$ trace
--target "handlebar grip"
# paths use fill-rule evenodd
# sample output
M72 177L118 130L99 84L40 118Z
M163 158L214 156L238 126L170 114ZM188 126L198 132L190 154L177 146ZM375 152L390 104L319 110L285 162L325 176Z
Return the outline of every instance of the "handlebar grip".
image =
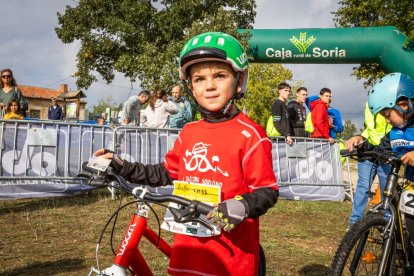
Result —
M99 171L88 166L88 162L83 162L82 165L82 170L83 170L89 173L97 175L99 172Z
M351 151L350 151L346 149L344 150L340 150L340 155L345 157L350 156L354 156L358 154L358 151L355 149L354 149Z
M196 211L201 214L206 215L214 208L213 206L200 202L199 202L196 207Z

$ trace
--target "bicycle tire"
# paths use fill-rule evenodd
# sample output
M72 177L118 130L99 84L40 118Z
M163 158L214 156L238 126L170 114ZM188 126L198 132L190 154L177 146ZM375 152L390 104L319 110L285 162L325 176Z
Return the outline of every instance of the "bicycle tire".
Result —
M350 227L338 247L332 262L331 269L331 275L335 276L346 275L377 275L380 261L383 253L383 239L380 234L382 229L386 224L387 222L382 214L371 214L366 216ZM391 245L390 256L388 256L388 264L386 268L386 275L395 275L396 271L396 259L397 257L395 253L396 246L395 235L391 241ZM363 246L362 251L358 256L358 246Z
M266 274L266 259L264 251L262 246L260 244L259 246L259 268L258 275L261 276L265 276Z

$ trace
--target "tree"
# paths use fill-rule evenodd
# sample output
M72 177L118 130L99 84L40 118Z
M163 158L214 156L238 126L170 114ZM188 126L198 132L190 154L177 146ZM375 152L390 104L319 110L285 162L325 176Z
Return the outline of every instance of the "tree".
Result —
M277 88L279 83L292 79L292 71L279 64L252 64L249 68L249 76L247 90L245 97L238 103L239 108L247 111L248 115L256 122L265 127L267 120L271 114L271 109L273 102L278 98L278 92Z
M403 47L414 49L414 2L411 0L367 0L363 1L353 0L339 0L340 7L334 14L334 20L338 26L345 27L361 27L384 26L391 25L396 27L404 33L409 38ZM379 64L371 64L362 63L359 67L355 67L353 74L359 79L363 78L367 79L365 86L371 85L379 78L380 78L386 74Z
M161 1L127 0L79 0L76 7L67 6L64 14L57 13L59 26L55 30L59 39L65 43L71 43L78 39L82 44L77 55L77 84L79 88L87 88L96 80L98 74L109 83L113 80L115 71L121 72L132 81L141 80L141 86L151 90L159 88L168 89L178 82L178 55L185 42L191 37L201 32L210 31L224 31L241 39L236 28L250 29L254 21L256 4L254 0L165 0Z
M347 140L355 135L357 131L355 124L353 124L351 120L345 120L344 129L345 130L341 133L341 137L343 140Z
M97 105L92 106L92 114L95 115L101 115L101 114L106 112L106 108L111 108L113 112L114 111L118 111L122 110L122 104L117 104L119 103L114 102L112 96L109 96L103 99L99 99Z

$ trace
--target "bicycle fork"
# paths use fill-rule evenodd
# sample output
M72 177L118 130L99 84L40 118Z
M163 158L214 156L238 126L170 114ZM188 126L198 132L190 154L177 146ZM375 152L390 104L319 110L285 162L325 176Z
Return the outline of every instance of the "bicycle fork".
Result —
M106 275L127 276L126 272L129 267L133 270L133 275L137 275L138 270L141 275L153 275L150 269L138 249L138 245L142 237L147 230L148 217L149 207L144 204L138 204L138 210L133 215L120 246L115 256L112 266L107 268L102 271L98 269L92 268L90 274L95 273L99 275Z

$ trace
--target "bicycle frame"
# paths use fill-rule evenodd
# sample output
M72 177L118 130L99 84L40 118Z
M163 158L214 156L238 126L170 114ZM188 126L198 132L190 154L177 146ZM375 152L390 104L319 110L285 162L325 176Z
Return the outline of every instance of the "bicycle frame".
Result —
M170 259L172 247L155 233L148 225L149 207L143 203L138 203L138 210L133 214L123 239L114 259L113 264L110 268L103 270L107 273L116 272L116 275L126 275L126 269L132 269L132 275L154 275L138 248L138 244L143 236L167 257Z

